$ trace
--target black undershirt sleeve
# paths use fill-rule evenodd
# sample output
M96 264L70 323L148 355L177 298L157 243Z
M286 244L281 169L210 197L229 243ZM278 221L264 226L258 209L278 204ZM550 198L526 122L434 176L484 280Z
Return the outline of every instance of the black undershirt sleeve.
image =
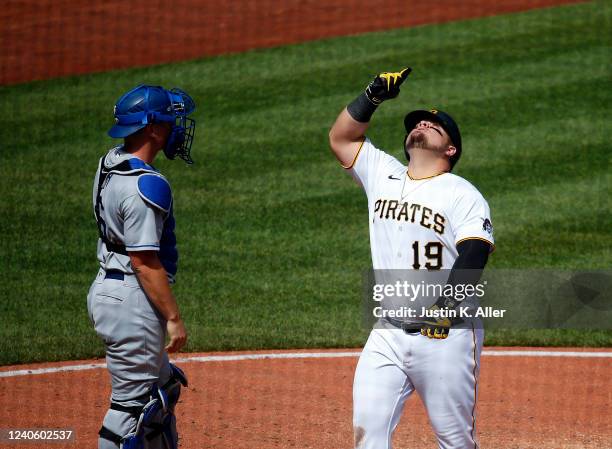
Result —
M452 269L466 269L483 270L487 262L491 247L491 243L478 239L465 239L457 245L457 250L459 255L454 264Z
M491 247L491 243L478 239L467 239L457 244L457 250L459 255L452 268L446 285L458 286L456 285L474 285L478 283L487 262ZM443 297L438 300L437 305L446 307L455 308L458 303L452 298L445 298Z

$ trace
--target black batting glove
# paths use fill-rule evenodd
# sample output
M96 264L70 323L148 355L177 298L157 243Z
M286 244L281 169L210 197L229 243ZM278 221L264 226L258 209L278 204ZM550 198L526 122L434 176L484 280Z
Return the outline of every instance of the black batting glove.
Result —
M426 325L422 325L421 330L421 335L425 336L432 339L445 339L449 336L450 326L446 327L442 326Z
M401 85L411 72L412 68L406 68L398 72L384 72L380 74L368 85L364 91L347 106L347 110L351 117L357 121L363 123L369 122L373 114L379 105L385 100L395 98L399 94Z
M427 310L439 313L440 317L434 317L423 319L421 326L421 335L435 339L445 339L448 337L450 329L453 324L458 324L464 321L460 318L450 318L444 313L455 309L458 304L453 298L441 297Z
M375 105L378 105L384 101L390 99L397 97L400 91L401 84L406 80L412 69L408 67L398 72L384 72L375 77L373 81L366 87L365 94L369 100Z

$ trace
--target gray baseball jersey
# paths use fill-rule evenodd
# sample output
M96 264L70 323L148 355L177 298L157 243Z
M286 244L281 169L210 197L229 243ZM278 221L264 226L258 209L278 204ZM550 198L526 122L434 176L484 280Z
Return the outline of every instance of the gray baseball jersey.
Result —
M178 255L175 247L176 241L174 235L174 219L172 213L172 198L168 182L155 169L122 150L122 146L110 150L103 160L104 167L109 173L101 186L99 184L101 174L99 169L96 174L93 191L94 208L100 216L97 220L102 223L105 239L98 238L97 255L101 268L107 270L117 270L129 274L134 274L126 251L141 251L148 250L159 251L160 258L167 272L170 282L174 282ZM105 240L122 248L118 252L114 246L106 244ZM103 206L96 210L97 201Z

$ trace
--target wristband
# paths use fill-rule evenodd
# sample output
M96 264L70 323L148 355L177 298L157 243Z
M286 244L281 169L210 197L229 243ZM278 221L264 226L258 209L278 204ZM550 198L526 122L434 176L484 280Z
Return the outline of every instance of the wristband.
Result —
M369 122L378 105L373 104L368 98L364 92L357 97L347 106L347 110L353 119L359 122L364 123Z

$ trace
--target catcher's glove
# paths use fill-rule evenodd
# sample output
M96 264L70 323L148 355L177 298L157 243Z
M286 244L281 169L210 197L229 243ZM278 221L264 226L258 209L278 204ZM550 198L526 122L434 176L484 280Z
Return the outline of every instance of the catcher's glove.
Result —
M397 97L400 91L400 85L405 81L412 70L411 68L406 68L398 72L384 72L375 77L373 81L366 88L365 93L369 101L377 106L384 101L390 99Z
M454 299L441 297L433 306L428 309L434 317L428 317L421 323L421 335L436 339L445 339L448 337L451 326L462 321L460 318L449 317L449 312L453 310L456 307L457 303Z

